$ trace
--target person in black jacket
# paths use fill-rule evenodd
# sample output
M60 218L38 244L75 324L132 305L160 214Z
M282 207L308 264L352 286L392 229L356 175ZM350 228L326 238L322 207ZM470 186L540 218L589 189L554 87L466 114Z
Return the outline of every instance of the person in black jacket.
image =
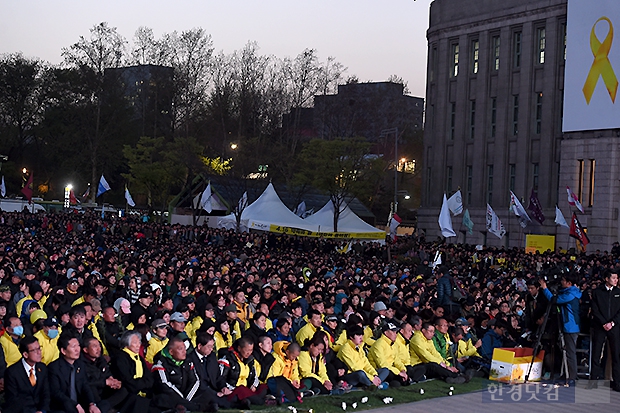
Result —
M189 355L190 360L193 362L200 380L200 391L206 392L206 396L212 403L217 403L219 407L226 409L231 408L231 403L225 398L232 392L226 385L226 383L220 372L217 358L214 352L215 342L213 336L205 332L202 332L197 335L196 342L196 351Z
M101 400L105 400L109 406L117 408L121 406L129 394L126 389L122 387L122 383L113 377L107 361L102 355L102 347L99 341L93 337L85 340L82 344L82 350L81 359L84 365L89 385L94 396L97 404L100 404Z
M267 318L266 314L257 311L254 315L249 328L242 332L242 337L247 337L251 339L255 346L258 342L259 337L267 336L266 325Z
M121 351L120 338L124 330L121 324L116 317L116 310L112 307L107 307L102 310L103 320L104 334L101 336L108 351L112 357L113 357Z
M154 392L153 405L157 408L164 410L174 408L181 411L180 406L192 411L218 411L218 405L208 398L206 392L200 392L201 382L196 369L192 360L187 358L187 352L183 340L177 337L172 337L165 348L156 356L156 362L152 368L154 379Z
M41 348L36 338L31 336L23 339L20 343L20 351L23 357L21 361L12 365L11 367L7 369L4 377L5 383L5 404L2 411L9 413L24 413L36 411L48 411L50 403L50 394L48 372L47 366L41 362Z
M100 413L100 409L96 404L95 398L88 383L84 366L80 359L81 348L79 340L75 337L67 333L62 333L58 340L58 345L60 352L60 357L49 365L51 400L50 407L52 411L61 411L69 413ZM102 402L101 406L106 413L108 410Z
M607 270L604 275L604 279L605 283L592 292L592 366L589 387L597 387L596 380L603 378L603 370L601 364L601 355L605 341L609 341L609 347L607 353L612 358L612 374L614 381L611 388L616 391L620 391L620 288L617 287L618 281L618 270Z
M112 360L111 370L114 377L121 381L123 387L127 389L129 396L122 411L146 412L149 408L153 379L152 375L145 361L139 354L142 338L141 333L137 331L127 331L121 336L120 343L122 350Z

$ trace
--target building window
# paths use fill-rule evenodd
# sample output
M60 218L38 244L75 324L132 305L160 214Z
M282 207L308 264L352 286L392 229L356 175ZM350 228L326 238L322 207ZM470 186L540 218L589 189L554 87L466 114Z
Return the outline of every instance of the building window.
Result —
M487 189L486 200L488 204L492 204L493 184L493 175L494 169L493 165L488 165L487 170Z
M579 158L578 163L578 179L577 196L580 201L581 201L583 193L584 168L584 160Z
M542 28L538 28L537 31L537 60L538 64L544 64L545 60L546 33L546 31L544 27Z
M493 36L492 39L492 47L493 65L492 63L493 70L498 71L500 66L500 36Z
M466 180L467 178L466 185L466 201L468 205L471 204L472 193L473 175L473 167L470 165L466 167Z
M536 111L535 115L536 127L536 134L541 134L542 124L542 108L543 94L541 93L537 93L536 96Z
M566 23L563 23L561 26L562 49L563 57L564 62L566 59L566 46L567 32Z
M452 102L454 103L451 103L450 124L450 140L454 140L455 136L456 113L456 103Z
M509 164L509 187L510 191L514 191L515 190L516 176L516 164Z
M452 182L453 172L453 168L452 166L448 166L447 168L446 175L446 193L451 193L452 191Z
M476 101L471 99L470 104L470 139L473 139L475 134L475 121L476 105Z
M496 99L495 97L491 99L491 117L490 115L491 123L491 136L493 139L496 135L497 110L497 97Z
M432 82L436 81L435 80L435 74L437 62L437 46L433 46L431 49L431 57L430 61L429 80Z
M473 74L477 74L478 73L479 65L479 40L473 40L472 43L472 65L471 69Z
M589 190L589 195L588 206L591 207L593 206L594 190L594 186L595 166L596 162L594 159L590 159L590 169Z
M452 64L451 77L456 77L458 74L459 54L459 44L457 43L452 45Z
M521 61L522 41L522 33L520 32L515 32L513 35L513 67L516 69L520 68Z
M518 134L518 129L519 109L519 95L514 95L513 98L513 136L517 136Z
M532 183L533 189L537 191L538 190L539 182L539 164L537 163L533 163L533 176L532 174L533 179Z
M426 198L430 200L431 194L431 188L432 180L431 171L432 173L431 167L427 167L426 180Z

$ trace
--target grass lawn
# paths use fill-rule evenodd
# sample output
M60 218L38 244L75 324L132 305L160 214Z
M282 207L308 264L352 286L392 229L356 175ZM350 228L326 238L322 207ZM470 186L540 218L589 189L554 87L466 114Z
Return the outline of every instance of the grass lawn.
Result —
M297 403L275 407L259 406L254 407L252 411L264 411L284 413L290 411L288 406L294 406L298 413L307 413L311 408L314 413L328 413L343 412L342 403L346 403L348 412L378 408L387 406L382 400L387 397L393 398L392 404L410 403L421 400L449 396L450 387L454 387L453 395L462 394L482 390L488 384L488 379L474 378L470 383L458 385L451 385L439 380L433 380L401 388L370 392L364 391L356 391L340 396L317 396L307 399L302 403ZM238 412L238 410L219 410L223 412ZM369 398L365 404L360 401L365 397ZM352 403L357 403L357 407L353 408ZM420 389L424 389L424 394L420 394Z

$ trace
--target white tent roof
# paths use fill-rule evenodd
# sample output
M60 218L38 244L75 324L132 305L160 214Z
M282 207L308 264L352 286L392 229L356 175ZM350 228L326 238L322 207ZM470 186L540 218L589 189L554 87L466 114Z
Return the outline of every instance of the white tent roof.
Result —
M241 215L241 221L243 225L247 222L247 228L268 231L271 225L275 225L307 230L310 231L317 231L317 227L307 222L296 215L286 207L277 194L271 182L258 199L244 209ZM220 219L218 227L230 228L231 220L233 224L232 228L236 227L236 222L234 213Z
M338 224L338 232L360 233L381 232L385 232L370 225L357 216L347 205L343 212L339 215ZM325 206L315 213L304 219L304 221L311 225L319 227L319 232L334 232L333 224L335 207L331 199L329 200Z
M219 194L212 192L211 198L211 202L212 210L219 211L227 211L228 207L224 204L220 198ZM192 202L193 202L194 208L199 208L200 202L202 195L202 193L198 193L194 198Z

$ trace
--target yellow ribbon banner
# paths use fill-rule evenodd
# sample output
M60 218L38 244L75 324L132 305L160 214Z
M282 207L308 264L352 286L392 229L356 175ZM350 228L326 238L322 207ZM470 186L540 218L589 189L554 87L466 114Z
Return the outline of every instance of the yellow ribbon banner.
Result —
M283 226L274 225L270 225L269 231L272 232L291 235L310 237L319 237L335 239L366 239L383 240L386 236L385 232L354 233L346 232L316 232L300 229Z
M613 25L609 18L605 17L600 17L594 24L591 31L590 40L590 46L594 57L594 61L589 72L583 88L583 91L587 104L589 104L600 76L602 77L611 99L614 104L618 86L618 81L608 57L611 47L613 39ZM609 30L603 42L599 41L595 33L595 28L600 21L606 21L609 25Z

